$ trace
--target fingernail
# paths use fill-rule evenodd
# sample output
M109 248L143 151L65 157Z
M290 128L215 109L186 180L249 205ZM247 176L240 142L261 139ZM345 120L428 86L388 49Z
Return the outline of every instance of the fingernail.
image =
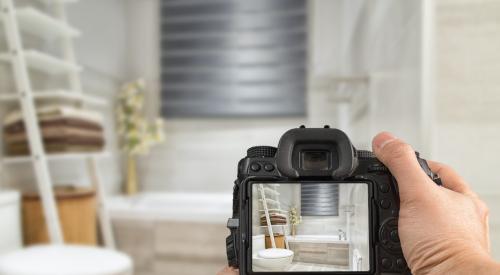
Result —
M386 132L382 132L376 136L374 140L374 144L377 149L382 149L388 144L397 139L397 137L396 137L390 133Z

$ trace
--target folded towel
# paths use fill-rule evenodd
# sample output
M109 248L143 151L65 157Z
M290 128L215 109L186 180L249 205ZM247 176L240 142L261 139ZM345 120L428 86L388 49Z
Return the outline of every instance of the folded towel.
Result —
M59 105L45 105L37 108L37 114L39 120L47 120L61 118L73 118L86 121L90 121L102 125L103 119L100 113L88 110L77 109L77 108L71 106ZM21 110L16 110L6 115L3 121L4 127L17 122L22 121L22 114Z
M92 121L88 121L76 118L57 118L53 119L44 119L39 121L39 124L42 130L47 127L55 127L59 126L64 127L69 127L83 129L98 131L103 131L103 128L101 124ZM24 121L18 121L4 126L4 133L9 134L20 133L25 132Z
M45 145L51 144L72 145L92 145L103 146L104 144L104 139L101 137L51 137L49 138L43 138L43 141ZM15 146L23 144L29 144L25 141L20 141L22 142L18 142L6 143L6 146Z
M91 152L99 152L103 150L103 145L81 145L49 144L45 144L44 146L46 153L67 153L74 152L72 153ZM19 144L17 145L12 145L6 146L5 150L7 155L14 156L30 155L30 150L28 144Z
M285 220L287 216L284 214L278 213L276 212L272 213L274 212L269 212L269 216L272 218L273 217L284 218ZM261 218L265 218L265 214L261 214L260 218L263 219Z
M287 224L286 220L275 220L271 219L271 225L285 225ZM267 221L265 220L260 222L261 226L267 226Z
M62 126L56 125L49 125L41 128L41 133L44 140L63 137L68 138L85 138L104 139L102 130L93 130L81 129L81 128L63 125ZM27 133L24 131L19 131L17 132L8 132L4 133L4 142L8 144L12 143L27 142Z
M270 221L272 225L283 225L287 223L287 219L286 215L279 213L269 213ZM267 220L265 214L264 214L260 216L260 224L264 226L267 225Z

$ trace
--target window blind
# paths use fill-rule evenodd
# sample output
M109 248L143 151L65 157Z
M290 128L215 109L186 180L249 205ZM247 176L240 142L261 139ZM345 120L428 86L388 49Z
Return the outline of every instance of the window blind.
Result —
M339 186L335 184L315 184L310 183L306 184L301 184L301 216L338 216L339 212Z
M168 117L215 116L301 116L305 114L306 67L307 53L307 21L306 0L161 0L161 53L162 113Z

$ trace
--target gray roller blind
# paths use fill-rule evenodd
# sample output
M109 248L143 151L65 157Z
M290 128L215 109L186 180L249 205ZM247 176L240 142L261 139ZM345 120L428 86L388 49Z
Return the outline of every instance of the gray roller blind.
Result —
M339 200L339 186L335 184L301 184L301 216L338 216Z
M307 23L306 0L161 0L161 49L162 113L168 117L213 116L301 116L305 114Z

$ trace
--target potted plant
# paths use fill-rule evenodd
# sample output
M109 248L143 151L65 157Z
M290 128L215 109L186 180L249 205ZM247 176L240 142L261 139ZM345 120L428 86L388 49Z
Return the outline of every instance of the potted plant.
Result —
M147 155L151 146L164 140L163 123L163 119L157 119L153 122L147 121L143 113L145 92L146 94L144 80L136 80L136 81L125 84L118 95L116 112L118 128L118 133L120 140L121 149L125 152L127 159L127 176L125 188L125 193L129 195L137 193L138 189L136 159L137 155Z

